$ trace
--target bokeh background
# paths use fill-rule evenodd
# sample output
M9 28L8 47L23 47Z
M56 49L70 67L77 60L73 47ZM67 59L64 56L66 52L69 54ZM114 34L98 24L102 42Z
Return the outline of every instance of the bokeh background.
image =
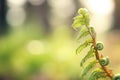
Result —
M81 58L80 56L75 54L75 50L78 46L79 43L76 40L77 32L73 30L71 25L73 21L73 17L77 14L77 10L81 7L84 7L88 9L91 15L91 24L95 27L97 34L97 40L104 42L105 46L103 52L102 50L103 55L108 56L110 57L111 61L110 67L114 70L114 73L120 73L120 18L120 0L0 0L0 80L80 80L80 71L81 73L79 62L80 64L80 61L83 56Z

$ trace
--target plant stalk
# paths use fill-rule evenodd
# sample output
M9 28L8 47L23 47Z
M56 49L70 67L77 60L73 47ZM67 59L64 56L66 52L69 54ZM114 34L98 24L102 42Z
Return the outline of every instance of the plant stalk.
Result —
M100 62L101 56L96 48L96 37L96 33L94 33L95 35L93 36L89 27L87 26L86 26L88 29L88 33L89 31L91 38L92 36L93 41L93 45L95 52L95 56L98 61L98 62L106 74L112 79L113 78L113 74L111 70L104 66L100 64Z

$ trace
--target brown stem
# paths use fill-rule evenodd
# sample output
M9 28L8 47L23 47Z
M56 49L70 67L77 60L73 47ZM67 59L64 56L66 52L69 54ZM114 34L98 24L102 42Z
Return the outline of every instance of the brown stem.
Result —
M112 79L113 78L113 74L111 70L104 66L100 64L100 59L101 57L97 49L96 50L96 33L94 33L95 35L93 36L89 27L87 26L85 27L87 27L90 34L93 40L93 46L95 50L95 56L99 63L102 68L107 75Z
M95 48L95 55L97 60L98 60L100 65L107 75L112 79L113 75L113 72L112 74L111 70L104 66L100 64L100 57L98 52Z

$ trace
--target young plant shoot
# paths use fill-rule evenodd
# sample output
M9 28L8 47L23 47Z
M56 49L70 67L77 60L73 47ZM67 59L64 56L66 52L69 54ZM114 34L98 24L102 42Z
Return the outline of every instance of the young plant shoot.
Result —
M78 15L75 17L74 18L73 24L72 25L74 29L79 31L78 38L78 40L80 40L84 38L84 41L81 41L81 43L77 49L76 50L76 54L81 54L81 51L85 49L85 48L89 48L89 50L83 58L80 63L80 66L83 67L82 74L81 72L81 77L82 79L80 80L85 80L84 78L89 75L88 79L86 80L97 80L101 79L106 80L120 80L120 74L113 74L112 70L111 69L110 70L108 66L110 62L109 57L104 57L101 53L100 55L99 51L102 51L104 47L103 43L99 42L100 43L97 43L96 38L96 32L94 28L95 27L90 26L90 15L87 9L83 8L80 8L78 11Z

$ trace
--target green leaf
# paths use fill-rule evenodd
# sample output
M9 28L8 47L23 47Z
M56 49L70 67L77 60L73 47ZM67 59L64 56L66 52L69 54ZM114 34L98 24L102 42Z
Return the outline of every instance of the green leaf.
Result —
M89 71L96 65L97 61L95 60L94 60L90 62L89 63L85 68L82 73L83 78L88 72Z
M75 18L74 21L72 25L74 29L79 28L84 25L85 25L85 19L83 18L79 18L79 16Z
M83 27L80 31L78 38L77 37L78 40L81 39L81 38L86 36L89 35L88 29L85 27Z
M87 13L83 16L85 17L85 22L87 26L88 26L90 22L90 18L89 13Z
M89 58L94 57L94 52L92 48L91 48L89 52L87 54L82 60L80 64L82 67L83 65Z
M91 37L87 39L86 42L88 43L92 43L93 41L93 39Z
M83 15L79 15L73 18L75 20L84 19Z
M90 31L91 31L93 37L95 37L95 32L96 34L94 27L90 27Z
M104 71L102 70L104 69L98 68L94 70L93 70L90 76L89 75L89 80L98 80L99 78L103 79L101 78L106 78L108 76L106 76Z
M82 50L88 46L88 44L89 43L85 42L79 46L76 50L76 54L79 54Z
M81 45L76 49L76 54L78 54L84 49L89 46L90 46L90 45L93 40L92 38L88 38L83 44L79 44Z
M76 54L79 54L82 50L88 46L89 46L89 44L86 40L84 43L79 46L76 50Z
M81 16L82 14L85 20L85 25L88 26L90 21L90 16L88 10L84 8L80 8L78 11L78 12Z
M82 14L83 15L89 12L88 11L86 8L81 8L78 10L78 14Z
M74 18L73 24L72 25L74 29L76 29L84 25L88 26L90 21L90 19L89 15L88 10L84 8L80 8L78 11L78 13L79 15L75 17Z

